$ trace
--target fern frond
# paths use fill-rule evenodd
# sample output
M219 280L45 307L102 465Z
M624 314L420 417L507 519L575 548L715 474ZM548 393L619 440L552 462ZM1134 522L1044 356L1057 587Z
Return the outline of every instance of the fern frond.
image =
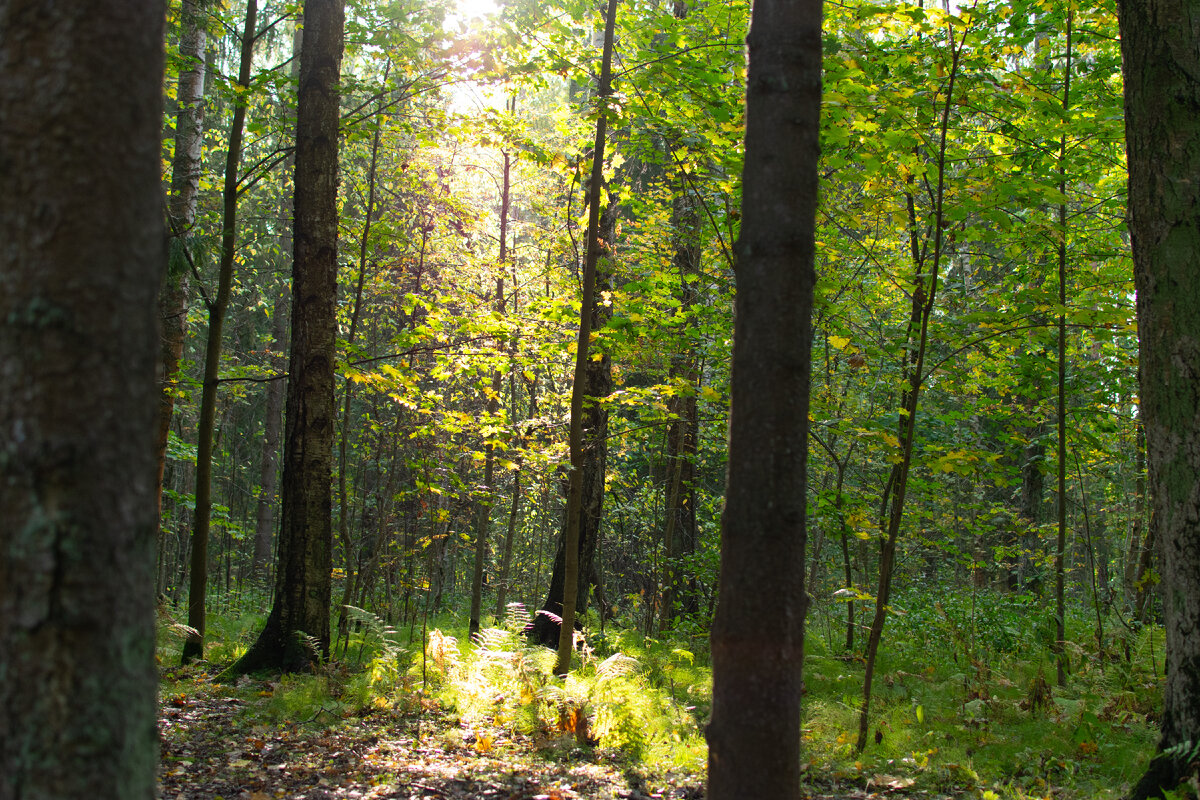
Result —
M597 679L602 680L635 674L640 667L640 663L635 659L618 652L610 656L598 664L596 670Z

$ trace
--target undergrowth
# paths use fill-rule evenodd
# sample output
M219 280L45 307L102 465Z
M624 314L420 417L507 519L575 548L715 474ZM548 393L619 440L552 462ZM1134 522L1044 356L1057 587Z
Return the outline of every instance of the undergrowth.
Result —
M1153 751L1162 684L1162 631L1155 626L1133 631L1114 623L1099 650L1088 617L1068 619L1069 661L1067 686L1055 686L1055 662L1047 638L1046 611L1029 600L1005 596L940 598L911 592L897 597L880 654L867 749L855 751L863 672L860 652L843 650L843 631L829 621L842 607L817 608L807 632L802 756L809 781L852 788L1018 800L1037 798L1117 798L1140 775ZM423 648L419 631L415 643L369 611L350 609L351 633L336 659L307 674L275 678L246 705L259 723L333 726L346 718L384 714L403 719L445 719L478 753L517 746L540 753L545 759L595 759L649 775L702 777L706 757L703 730L711 704L711 669L705 635L652 638L630 629L585 630L579 642L575 669L565 679L551 675L555 653L528 643L522 632L530 617L516 604L501 622L471 638L447 616L431 623ZM210 659L233 658L251 641L260 617L223 615L209 621ZM167 620L160 627L160 662L177 659L180 631ZM171 692L187 692L182 684L203 674L201 667L164 672Z

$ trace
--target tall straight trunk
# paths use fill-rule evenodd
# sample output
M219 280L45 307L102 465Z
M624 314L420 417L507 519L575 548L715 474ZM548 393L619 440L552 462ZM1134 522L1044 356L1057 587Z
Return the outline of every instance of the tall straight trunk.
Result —
M179 74L176 96L177 108L170 192L168 198L168 262L159 297L161 386L156 451L160 518L167 449L177 387L177 378L187 327L191 261L194 257L192 234L195 223L202 165L206 63L206 15L200 0L182 0L180 11L182 26L178 53L188 64ZM160 551L164 545L160 533Z
M683 564L695 551L697 537L695 507L695 462L699 430L697 399L694 392L673 395L667 403L671 418L667 434L667 500L665 533L665 589L661 612L663 630L668 629L676 616L697 613L698 603L694 577L684 575ZM698 293L695 283L700 266L701 248L699 244L700 222L696 197L690 192L686 176L680 173L672 210L672 227L675 244L673 266L679 277L679 314L688 315L696 304ZM698 390L699 378L695 348L689 335L686 351L673 355L670 371L672 381L680 381ZM688 322L688 331L694 330L694 323ZM677 16L682 10L677 6Z
M1057 535L1054 565L1055 573L1056 642L1055 647L1057 684L1066 686L1065 571L1065 557L1067 533L1066 456L1066 327L1067 211L1065 202L1058 205L1058 242L1057 253L1059 300L1060 309L1058 321L1057 444ZM1066 53L1062 107L1064 118L1069 111L1071 67L1072 12L1068 10L1066 32ZM1065 131L1060 137L1059 158L1059 191L1062 195L1066 190L1066 156L1067 142Z
M884 491L882 538L874 614L866 642L863 693L856 750L863 751L867 742L875 665L888 611L897 543L902 523L916 427L916 421L928 342L928 330L935 305L943 249L946 152L950 112L953 105L955 85L966 31L956 44L953 38L953 28L948 28L951 63L940 125L937 163L937 183L934 195L933 219L928 227L933 229L934 242L932 256L923 253L917 241L917 225L914 199L908 196L911 250L916 270L904 360L904 391L898 423L900 458L891 471ZM932 260L925 272L927 256Z
M281 499L281 525L274 605L262 632L246 654L226 672L227 676L263 669L302 670L329 656L330 640L332 520L332 456L335 409L334 367L336 355L337 215L339 80L344 38L344 6L341 0L306 0L304 11L297 121L293 282L292 287L292 336L285 421L285 445Z
M343 552L346 576L338 617L338 637L348 637L348 607L355 592L356 574L350 525L348 478L350 417L353 397L353 381L347 377L344 382L343 397L340 420L338 479L338 530ZM360 321L368 260L369 239L376 206L378 159L381 143L382 121L377 120L372 140L370 164L368 170L368 187L362 233L359 240L358 271L346 342L348 348L354 344ZM385 66L383 82L386 86L391 66L390 59ZM379 113L382 114L385 100L381 99Z
M611 357L605 352L599 359L589 358L585 366L582 394L586 399L582 412L582 463L580 469L580 509L578 513L579 532L577 545L573 550L577 558L576 580L569 584L566 579L566 541L568 514L557 539L548 592L541 608L561 618L565 586L574 585L577 617L587 609L590 589L595 583L595 556L600 535L607 461L608 409L598 400L610 395L613 385ZM557 646L561 633L560 627L548 615L538 614L533 621L531 639L546 646ZM606 250L596 261L595 286L603 291L611 288L611 251ZM615 239L616 205L610 204L600 215L600 239L609 243ZM593 302L589 326L596 331L611 316L611 306Z
M187 625L195 631L185 639L182 654L183 664L203 656L205 630L208 553L211 513L212 465L216 406L224 320L231 291L236 244L237 206L239 194L238 174L246 109L246 98L239 92L236 98L227 151L223 196L222 239L217 291L208 304L209 321L198 431L195 501ZM238 85L244 91L248 91L252 66L257 10L257 0L248 0L242 37Z
M603 181L603 166L608 114L607 102L612 93L611 82L611 62L618 0L609 0L606 16L603 50L597 97L599 109L592 158L589 199L589 218L585 243L585 257L582 279L581 308L570 410L569 451L571 455L564 542L564 587L562 603L563 609L555 674L564 674L570 670L574 639L577 593L573 590L579 583L579 549L581 522L583 514L583 428L584 396L589 361L589 348L597 267L603 245L599 237L601 192Z
M1130 797L1157 796L1188 778L1200 780L1200 632L1200 447L1200 219L1195 211L1200 205L1200 41L1195 3L1179 0L1125 0L1118 6L1123 60L1130 219L1140 348L1140 405L1145 430L1152 526L1156 540L1166 638L1167 666L1159 750Z
M156 509L157 293L165 261L160 155L163 64L163 4L155 0L94 0L84 3L32 3L0 0L0 763L0 798L144 800L155 796L157 755L154 593Z
M282 417L286 384L280 380L274 380L267 384L263 445L260 466L260 494L257 508L254 551L251 573L256 580L268 578L276 523L276 511L278 503L278 472L282 427ZM279 287L272 310L272 353L282 354L287 346L288 328L289 294L286 285ZM288 158L283 178L284 196L280 203L280 215L286 219L292 219L291 174L294 168L294 158ZM297 25L293 34L291 75L292 81L299 81L299 59L303 38L303 28ZM291 226L285 224L280 234L280 251L285 264L291 262L294 252ZM281 374L286 368L286 360L276 355L273 360Z
M1134 620L1145 622L1145 611L1151 590L1148 574L1152 564L1154 548L1153 525L1147 525L1145 431L1141 418L1141 409L1139 405L1136 424L1135 449L1134 520L1130 534L1126 571L1126 585L1127 599L1134 611Z
M513 473L513 479L511 501L506 535L501 558L500 570L497 589L496 614L497 619L502 619L506 609L510 576L511 560L516 531L520 515L521 485L521 469L519 464L517 468Z
M712 714L708 729L708 797L712 800L753 797L792 800L800 797L801 697L805 617L808 605L805 577L807 459L816 211L817 207L822 53L820 0L756 0L749 35L742 226L735 250L736 291L726 501L722 522L719 598L711 634L713 673Z
M285 383L280 378L267 383L263 441L259 472L260 493L257 503L254 548L250 575L257 580L266 578L269 573L275 529L278 486L278 463L281 438ZM286 345L287 327L287 290L281 286L272 310L272 353L281 353ZM281 372L285 366L281 358L273 358Z
M495 458L494 445L488 441L485 445L485 461L482 494L477 500L476 517L476 545L474 555L471 606L469 620L469 631L472 636L479 631L482 611L482 599L483 581L487 557L491 510L495 499L494 484ZM503 155L499 244L495 290L495 310L502 318L506 311L504 288L504 271L508 256L507 244L510 201L510 154L506 151ZM500 393L503 387L501 370L495 369L492 376L491 393L486 404L486 412L489 419L493 419L499 408Z

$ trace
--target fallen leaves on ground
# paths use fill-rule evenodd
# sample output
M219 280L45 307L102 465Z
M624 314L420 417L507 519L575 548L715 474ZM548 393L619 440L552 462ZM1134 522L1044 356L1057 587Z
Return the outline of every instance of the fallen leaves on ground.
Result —
M579 757L553 764L539 757L528 737L506 737L495 731L477 732L450 722L436 711L409 718L387 710L360 717L323 719L275 726L255 721L239 691L204 684L190 694L166 695L161 705L161 797L166 800L456 800L471 798L487 800L644 800L698 798L703 795L696 786L669 787L655 792L645 788L638 776L616 764L600 763L581 749ZM315 727L317 721L333 725Z

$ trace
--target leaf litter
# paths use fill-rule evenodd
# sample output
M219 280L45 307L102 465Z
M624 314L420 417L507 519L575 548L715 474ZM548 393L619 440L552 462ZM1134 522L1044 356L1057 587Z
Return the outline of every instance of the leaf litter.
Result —
M160 797L164 800L511 800L699 800L704 797L703 776L690 775L651 780L611 751L573 746L573 736L549 742L499 729L477 730L454 719L434 703L426 701L417 711L377 707L344 715L321 708L309 720L266 723L261 706L271 694L271 683L240 684L236 689L199 680L187 681L187 692L164 695L160 704ZM881 776L869 781L844 781L808 773L803 796L808 800L890 800L901 798L941 800L975 796L972 792L945 794L909 789L910 782Z

